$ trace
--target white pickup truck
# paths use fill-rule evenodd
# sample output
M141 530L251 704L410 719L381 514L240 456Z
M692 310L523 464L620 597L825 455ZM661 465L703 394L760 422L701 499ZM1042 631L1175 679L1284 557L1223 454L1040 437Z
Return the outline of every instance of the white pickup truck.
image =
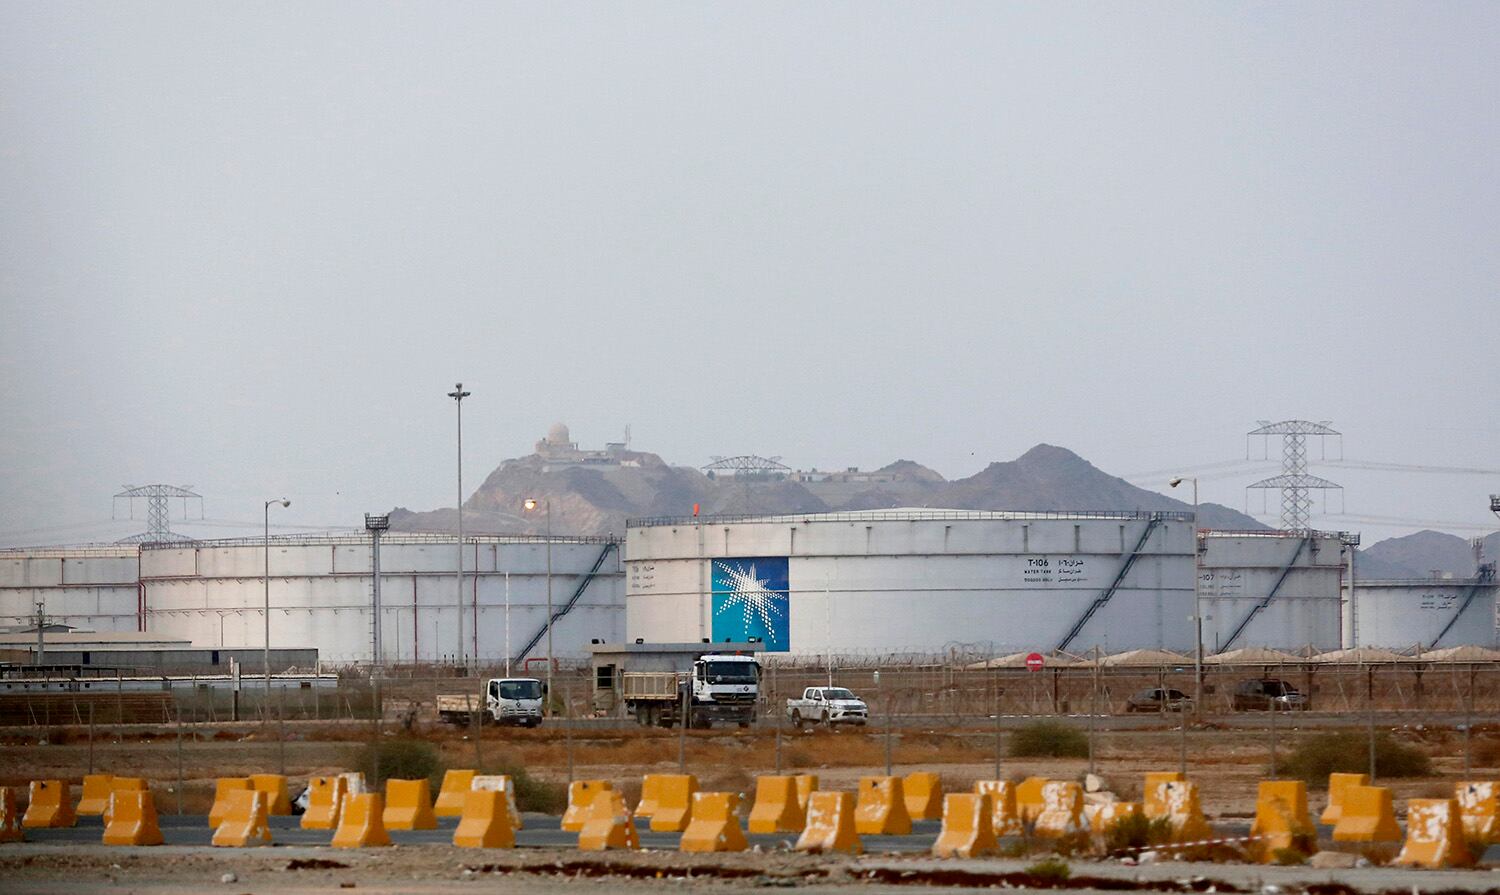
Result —
M800 727L806 723L866 725L868 718L868 706L848 689L832 687L806 687L802 698L788 698L787 703L787 712L794 725Z

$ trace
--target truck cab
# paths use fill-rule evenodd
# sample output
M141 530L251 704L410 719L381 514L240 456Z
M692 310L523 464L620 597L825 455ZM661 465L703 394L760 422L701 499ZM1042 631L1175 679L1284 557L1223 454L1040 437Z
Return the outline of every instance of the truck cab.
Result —
M544 686L540 680L527 678L501 678L488 680L486 698L486 711L496 723L536 727L542 723Z

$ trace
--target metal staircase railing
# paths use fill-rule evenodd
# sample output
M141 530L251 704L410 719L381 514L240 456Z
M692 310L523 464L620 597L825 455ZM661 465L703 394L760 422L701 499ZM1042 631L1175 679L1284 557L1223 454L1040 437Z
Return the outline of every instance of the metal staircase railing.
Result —
M556 621L570 612L582 596L590 584L598 574L609 554L617 548L617 543L607 542L590 569L584 576L569 599L559 607L555 607L551 616L517 653L513 660L514 665L523 666L527 656L546 635L547 631Z
M1434 649L1448 633L1471 604L1482 588L1495 585L1496 575L1496 565L1492 563L1487 563L1479 566L1475 580L1469 589L1457 612L1453 615L1427 648Z
M1291 557L1282 568L1277 580L1266 596L1255 605L1219 648L1219 652L1228 651L1257 614L1269 605L1279 591L1303 552L1313 541L1313 534L1309 533L1300 539Z
M1056 647L1057 651L1064 651L1080 633L1092 616L1110 600L1120 586L1144 548L1153 532L1163 519L1160 515L1153 513L1147 525L1135 546L1128 555L1114 579L1088 607Z

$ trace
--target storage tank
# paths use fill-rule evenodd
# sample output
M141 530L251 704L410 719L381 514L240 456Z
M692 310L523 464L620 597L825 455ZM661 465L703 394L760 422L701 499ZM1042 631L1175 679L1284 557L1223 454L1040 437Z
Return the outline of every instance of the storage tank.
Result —
M1200 531L1201 547L1199 583L1205 652L1210 654L1247 647L1261 646L1290 651L1311 645L1321 652L1340 648L1343 569L1346 557L1340 534L1327 532L1229 531Z
M0 628L30 627L35 622L36 603L43 602L47 622L93 632L127 632L139 630L138 549L135 545L108 545L100 546L22 548L0 549Z
M1108 652L1145 647L1187 650L1193 642L1194 535L1191 513L1103 512L987 512L924 508L762 517L687 517L631 520L625 537L627 637L662 642L761 638L768 651L795 654L932 654L958 648L995 655L1024 650L1085 652L1097 645Z
M271 537L269 556L271 646L316 648L323 662L369 662L372 657L372 545L368 535ZM197 646L263 646L265 539L254 538L142 547L141 576L146 631L190 639ZM539 536L465 536L464 541L464 658L494 665L504 661L508 647L512 657L546 661L547 538ZM457 652L458 597L456 543L451 535L389 532L380 539L382 663L452 662ZM556 614L553 651L556 658L583 659L591 640L623 639L623 578L617 538L555 536L551 539L552 601Z
M1357 580L1355 588L1358 638L1360 646L1373 646L1399 650L1419 646L1425 650L1471 645L1494 648L1498 646L1496 604L1498 591L1493 564L1486 564L1479 577L1384 580Z

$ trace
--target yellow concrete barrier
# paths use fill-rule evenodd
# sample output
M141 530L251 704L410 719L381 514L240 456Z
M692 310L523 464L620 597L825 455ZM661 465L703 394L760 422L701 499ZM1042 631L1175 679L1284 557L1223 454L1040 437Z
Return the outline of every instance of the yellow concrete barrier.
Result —
M737 794L725 792L696 792L693 797L690 821L680 840L679 849L684 852L738 852L748 849L748 843L736 812L739 800Z
M806 825L795 846L796 850L816 853L833 852L860 854L863 850L854 822L855 808L855 799L852 793L831 791L813 791L809 798Z
M633 813L634 817L650 819L657 809L659 803L658 788L661 775L653 774L645 774L642 779L642 786L640 799Z
M1120 801L1098 804L1090 819L1090 826L1093 833L1098 837L1103 837L1108 833L1111 827L1122 821L1142 813L1140 803Z
M1264 862L1274 861L1276 850L1297 848L1308 853L1316 849L1316 832L1309 815L1305 782L1298 780L1271 780L1259 782L1255 817L1251 829L1251 836L1255 838L1252 851Z
M748 829L751 834L799 833L803 830L806 820L805 810L798 798L796 780L790 776L761 776L757 778L755 798L748 822Z
M214 800L208 816L208 824L211 829L217 829L229 810L231 792L240 791L254 791L250 778L246 777L227 777L216 779Z
M1177 843L1198 841L1213 837L1213 831L1202 811L1197 784L1190 782L1178 782L1168 781L1161 785L1162 795L1165 812L1162 816L1168 819L1173 831L1172 841Z
M339 814L339 823L330 844L337 848L356 848L388 846L392 844L383 822L384 802L379 793L364 793L363 794L346 796Z
M613 849L640 849L639 839L633 816L622 794L611 789L600 789L596 787L591 790L592 799L580 829L578 846L579 850L598 851Z
M75 826L76 820L69 785L64 780L35 780L30 782L30 802L22 820L23 828L63 828Z
M252 787L256 790L267 794L269 813L274 816L284 816L292 814L292 809L288 789L288 782L286 776L277 774L256 774L250 776Z
M808 809L809 800L812 793L819 789L819 776L814 774L801 774L795 776L798 800L805 816Z
M81 796L75 810L77 816L102 816L107 808L113 780L111 775L99 774L101 775L86 775L83 779Z
M1337 842L1401 842L1403 836L1394 814L1392 792L1386 788L1355 784L1344 786L1341 790L1339 819L1332 832L1332 839Z
M911 820L906 810L902 781L899 777L870 776L860 778L855 813L855 829L859 835L908 835L911 831Z
M957 793L947 795L944 800L941 831L932 848L932 854L937 857L951 857L972 858L995 854L999 848L993 829L993 808L989 795L981 793Z
M522 817L518 807L514 782L510 775L476 775L471 784L471 790L478 791L494 791L502 793L507 804L507 811L513 831L520 831L524 826Z
M1471 866L1475 861L1465 841L1458 802L1454 799L1412 799L1407 802L1407 833L1405 841L1394 863L1398 865L1422 866L1430 868L1461 867Z
M905 776L902 782L904 799L908 815L911 820L934 820L943 817L945 808L941 783L939 775L931 772L915 772Z
M429 781L425 778L413 780L390 779L386 780L385 805L382 819L387 830L425 830L438 828L433 811Z
M1342 800L1347 789L1353 786L1369 786L1369 779L1367 774L1346 773L1331 773L1329 777L1328 790L1328 802L1319 819L1320 824L1331 826L1338 824L1341 814Z
M690 823L693 804L693 794L697 792L697 781L695 775L668 775L654 775L659 778L656 787L657 805L650 821L650 829L654 832L684 832Z
M497 790L471 790L465 793L464 805L453 839L454 846L469 848L513 848L515 844L515 830L509 815L509 806L505 792Z
M1500 843L1500 781L1471 781L1456 783L1455 794L1460 807L1461 821L1468 838L1488 845Z
M336 830L339 825L340 812L347 793L347 779L343 776L332 776L314 777L309 780L309 790L308 805L300 820L301 829Z
M1145 776L1142 808L1145 815L1149 820L1166 816L1168 813L1166 784L1187 782L1185 776L1179 772L1148 772Z
M1043 790L1043 808L1036 820L1034 831L1039 838L1061 838L1087 832L1087 827L1082 816L1083 802L1083 793L1081 784L1073 782L1054 781L1046 784Z
M1018 813L1024 823L1033 823L1044 808L1043 790L1049 780L1044 777L1028 777L1016 786L1016 801Z
M438 795L433 804L433 812L436 817L460 817L464 812L467 794L472 790L472 782L477 773L473 770L459 769L445 771Z
M347 795L360 795L370 792L362 772L354 771L356 772L343 772L337 775L345 780L345 788L344 790Z
M266 792L247 788L226 791L227 808L212 837L211 844L218 847L243 847L269 845L272 840L268 822L270 798Z
M580 832L591 813L595 797L599 792L612 790L612 785L609 781L599 780L572 781L569 785L568 804L561 821L561 829L570 832Z
M103 833L102 842L107 845L155 846L163 844L163 838L159 828L153 794L148 789L116 789L112 791L108 813L109 819Z
M989 796L992 813L991 827L996 837L1017 836L1023 833L1023 825L1017 809L1016 788L1009 780L979 780L974 783L974 793Z
M149 784L144 778L134 777L120 777L116 776L110 778L110 798L106 799L104 810L100 813L106 826L108 826L110 819L110 812L114 803L113 796L116 791L131 792L149 792Z
M22 816L14 792L10 787L0 786L0 843L24 841L24 833L22 825Z

